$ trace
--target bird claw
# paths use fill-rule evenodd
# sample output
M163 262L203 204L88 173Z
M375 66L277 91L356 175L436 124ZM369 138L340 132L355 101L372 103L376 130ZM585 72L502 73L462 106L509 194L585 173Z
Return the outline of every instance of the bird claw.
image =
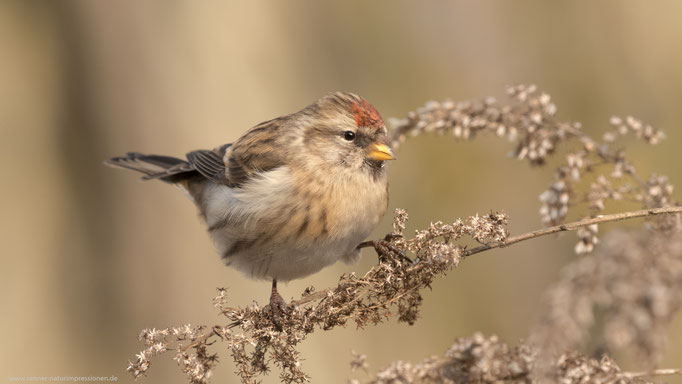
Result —
M283 329L283 321L285 316L289 313L287 304L280 294L276 291L273 291L271 295L269 305L271 313L273 324L277 330L281 332Z
M379 256L379 260L382 262L386 261L388 257L392 257L408 264L408 265L414 263L403 251L390 242L392 239L403 236L392 234L388 234L384 239L378 240L373 240L372 244L375 250Z

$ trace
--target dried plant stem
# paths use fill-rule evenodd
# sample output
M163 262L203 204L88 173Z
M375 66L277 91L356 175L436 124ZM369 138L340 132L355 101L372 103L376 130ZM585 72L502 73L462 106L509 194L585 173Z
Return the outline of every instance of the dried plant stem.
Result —
M640 372L623 372L620 376L631 379L632 378L650 377L657 376L665 376L682 375L682 369L657 369L652 371Z
M635 218L667 214L682 213L682 207L670 207L650 209L639 210L599 216L594 218L586 219L550 227L510 237L502 241L491 242L465 251L462 256L468 256L495 248L501 248L519 242L555 233L566 231L572 231L585 226L607 222L612 222Z
M199 337L194 341L186 346L179 348L179 351L184 352L201 344L204 343L209 339L215 335L216 336L221 336L215 331L215 327L210 330L211 331Z
M491 242L465 251L462 255L464 257L492 249L505 247L519 242L559 232L576 230L579 228L595 224L607 222L612 222L636 218L666 214L682 213L682 207L668 207L664 208L660 208L632 211L606 215L601 215L595 218L586 219L528 232L520 235L508 237L507 240ZM303 299L290 302L294 305L299 306L325 298L330 294L331 289L325 289L305 296ZM360 244L358 248L372 247L374 241L367 241Z

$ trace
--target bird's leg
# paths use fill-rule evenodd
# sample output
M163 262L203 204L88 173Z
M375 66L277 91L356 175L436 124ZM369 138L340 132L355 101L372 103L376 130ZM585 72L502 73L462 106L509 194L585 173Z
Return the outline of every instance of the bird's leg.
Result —
M287 313L287 304L277 290L277 280L273 278L272 285L272 289L270 299L270 307L272 315L272 319L274 324L276 328L280 331L282 330L282 319L283 315Z
M412 264L413 262L403 251L390 242L393 238L402 236L391 234L387 234L384 239L376 240L372 240L366 241L357 246L358 248L373 247L377 253L379 257L380 261L385 261L387 256L393 256L400 260L409 264Z

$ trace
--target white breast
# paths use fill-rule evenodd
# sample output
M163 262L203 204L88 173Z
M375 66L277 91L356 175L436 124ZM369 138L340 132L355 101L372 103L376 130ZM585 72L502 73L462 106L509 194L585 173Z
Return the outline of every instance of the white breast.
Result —
M286 281L307 276L339 260L352 261L360 254L354 248L367 237L382 217L386 209L386 180L371 180L371 175L357 174L332 177L326 176L314 181L322 194L307 194L295 187L301 183L300 175L295 175L285 166L262 174L239 189L232 189L224 185L210 184L204 191L204 210L209 228L218 227L211 232L216 247L226 264L232 266L251 277ZM316 233L312 221L320 216L305 213L321 212L324 205L325 228ZM306 220L310 221L305 226L301 223ZM329 180L338 180L334 184Z

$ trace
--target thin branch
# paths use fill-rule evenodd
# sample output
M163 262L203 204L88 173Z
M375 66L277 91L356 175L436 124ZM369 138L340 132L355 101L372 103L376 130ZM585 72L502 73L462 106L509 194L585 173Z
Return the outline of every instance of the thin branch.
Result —
M636 378L658 376L663 376L682 375L682 369L657 369L652 371L640 372L623 372L621 375L622 377L631 379L632 378Z
M488 250L505 247L515 243L547 235L564 231L572 231L582 227L600 223L625 220L635 218L667 214L682 213L682 207L668 207L625 212L607 215L601 215L595 218L581 220L556 226L541 229L510 237L503 241L489 243L465 251L462 256L465 257ZM298 300L292 301L291 304L299 306L322 299L328 296L331 291L329 288L324 290L312 293ZM360 244L357 248L373 247L375 242L371 240Z
M220 336L215 330L216 327L213 327L210 332L204 335L199 337L193 342L179 349L180 351L184 352L192 348L205 342L211 338L215 335Z
M300 306L304 304L322 299L328 296L330 289L326 289L321 291L315 292L306 296L299 300L293 301L290 303L299 306Z
M515 243L543 236L560 232L577 230L579 228L595 224L625 220L635 218L667 214L682 213L682 207L672 207L649 209L625 212L615 214L601 215L595 218L585 219L574 222L559 225L538 230L507 238L506 240L485 244L468 250L463 253L464 257L492 249L505 247Z

